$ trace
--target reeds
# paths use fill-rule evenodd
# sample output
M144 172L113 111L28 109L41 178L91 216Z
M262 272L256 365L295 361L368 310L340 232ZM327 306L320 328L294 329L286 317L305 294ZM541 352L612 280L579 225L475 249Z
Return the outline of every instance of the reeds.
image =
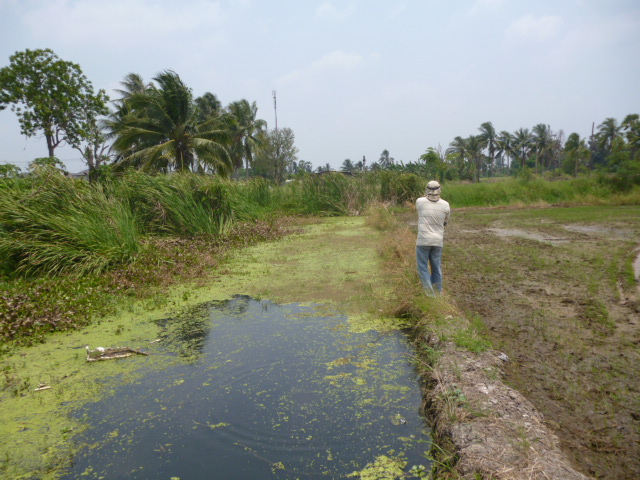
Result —
M200 235L220 236L236 223L258 220L273 215L315 215L328 216L365 214L374 205L408 205L423 193L427 179L411 174L383 171L348 176L338 173L302 176L281 186L260 178L243 181L228 181L215 176L188 173L153 176L136 171L125 172L122 176L91 184L66 178L55 170L44 170L29 178L0 179L0 274L10 276L16 273L27 275L41 274L52 275L68 272L75 274L100 273L116 265L129 262L143 249L142 237L161 236L188 238ZM547 204L639 203L640 187L621 192L615 190L615 184L593 177L550 181L536 178L516 179L470 184L448 183L443 186L443 197L454 207Z
M29 184L23 181L5 181L0 189L0 263L6 273L13 271L29 275L36 273L56 275L66 271L75 274L100 273L115 264L130 261L140 248L140 231L132 213L121 201L106 194L102 188L79 184L55 171L42 172Z

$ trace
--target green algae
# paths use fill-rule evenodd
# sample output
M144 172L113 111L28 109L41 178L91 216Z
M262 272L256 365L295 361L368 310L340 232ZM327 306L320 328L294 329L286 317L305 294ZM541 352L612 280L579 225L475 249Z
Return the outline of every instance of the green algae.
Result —
M172 444L173 453L181 458L190 455L201 456L194 449L215 450L214 445L200 445L207 435L202 430L217 430L224 425L224 444L248 447L255 456L270 464L281 462L287 466L287 472L327 470L349 472L363 460L374 457L379 448L387 449L390 442L403 447L415 440L422 428L420 419L414 416L417 410L419 391L410 378L403 338L396 331L384 336L374 332L354 334L347 328L331 328L335 324L346 325L346 316L335 316L333 310L290 304L285 306L266 301L259 302L245 296L238 296L229 301L209 303L210 308L189 309L190 313L169 320L173 323L185 322L190 314L208 318L215 325L198 362L164 371L162 377L148 375L122 396L119 406L106 401L94 409L94 416L106 421L100 430L106 432L119 429L121 433L101 447L103 453L97 457L90 455L85 460L77 459L75 473L93 467L87 478L97 478L112 470L110 453L126 447L131 451L131 443L123 443L121 437L143 449L140 439L150 437L143 430L151 427L154 438L162 438L162 444ZM317 459L301 464L301 459L282 458L280 451L268 448L271 437L295 449L314 442L324 454L328 439L351 439L346 443L367 444L370 449L355 455L357 462L345 464L345 452L340 448L330 454L334 461ZM133 418L129 404L141 412L153 411L152 426L146 427ZM194 429L199 437L196 446L180 434L181 427L195 421ZM408 429L394 429L410 414L413 425ZM331 317L316 318L308 312L328 311ZM340 424L340 434L322 436ZM188 400L189 412L180 411L182 400ZM153 395L162 398L162 406L154 406ZM323 376L339 371L335 381ZM282 369L285 376L271 375L275 371ZM94 431L87 439L101 438ZM178 469L180 476L187 476L185 471ZM129 462L127 471L135 464Z
M0 396L0 474L7 478L24 479L28 478L57 479L79 447L73 438L85 428L82 420L71 418L70 412L98 399L113 395L117 386L133 382L150 369L161 369L184 359L159 353L158 344L169 343L174 336L187 335L189 331L162 330L162 319L206 301L223 300L240 293L281 302L305 302L324 303L323 309L351 313L349 328L358 331L395 329L393 321L379 317L377 303L390 292L380 275L377 251L378 234L364 225L364 218L331 218L304 227L303 232L277 241L259 244L233 254L228 262L204 285L181 285L147 299L120 305L118 313L103 319L80 331L59 333L48 338L46 343L18 350L0 358L3 380ZM130 346L147 351L151 355L91 364L85 361L85 346L96 347ZM354 385L365 388L368 383L361 377L338 373L339 381L349 378ZM195 350L178 352L189 360L198 349L196 344ZM40 384L52 387L48 390L34 391ZM359 364L367 365L364 358Z

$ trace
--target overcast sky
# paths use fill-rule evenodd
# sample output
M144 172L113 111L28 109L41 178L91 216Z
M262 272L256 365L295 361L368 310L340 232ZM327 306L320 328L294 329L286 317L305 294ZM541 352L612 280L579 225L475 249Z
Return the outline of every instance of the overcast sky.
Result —
M176 71L197 97L208 91L216 94L224 105L243 98L258 102L258 116L274 127L273 89L277 92L277 126L294 130L300 159L339 169L345 159L376 161L385 148L396 161L415 161L430 147L447 147L454 137L476 134L481 123L491 121L498 132L549 123L552 130L589 136L593 121L596 126L609 116L621 122L628 113L640 113L640 0L218 0L0 0L0 67L8 65L10 54L27 49L50 48L61 58L79 64L96 89L105 89L112 98L117 98L113 91L128 73L138 73L147 81L166 68ZM0 163L14 163L24 169L31 159L48 155L44 139L22 137L16 116L7 109L0 113ZM58 155L72 172L85 168L77 151L59 148Z

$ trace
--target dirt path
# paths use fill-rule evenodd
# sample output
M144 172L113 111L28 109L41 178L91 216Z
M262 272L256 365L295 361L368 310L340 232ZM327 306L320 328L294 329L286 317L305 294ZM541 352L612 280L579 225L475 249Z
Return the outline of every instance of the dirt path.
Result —
M544 424L554 430L575 466L588 475L605 479L640 478L640 398L637 374L640 363L640 302L632 265L636 257L640 232L640 207L585 207L568 209L510 210L483 209L454 212L445 253L447 289L462 309L481 318L495 347L505 352L511 360L505 364L507 382L521 392L544 416Z

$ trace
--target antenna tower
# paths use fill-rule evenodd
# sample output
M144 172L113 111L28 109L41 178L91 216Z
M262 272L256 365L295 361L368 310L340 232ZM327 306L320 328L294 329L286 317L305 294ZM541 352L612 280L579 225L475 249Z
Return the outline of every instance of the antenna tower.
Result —
M277 106L276 93L275 88L272 92L274 105L275 125L276 135L278 130L277 115Z

